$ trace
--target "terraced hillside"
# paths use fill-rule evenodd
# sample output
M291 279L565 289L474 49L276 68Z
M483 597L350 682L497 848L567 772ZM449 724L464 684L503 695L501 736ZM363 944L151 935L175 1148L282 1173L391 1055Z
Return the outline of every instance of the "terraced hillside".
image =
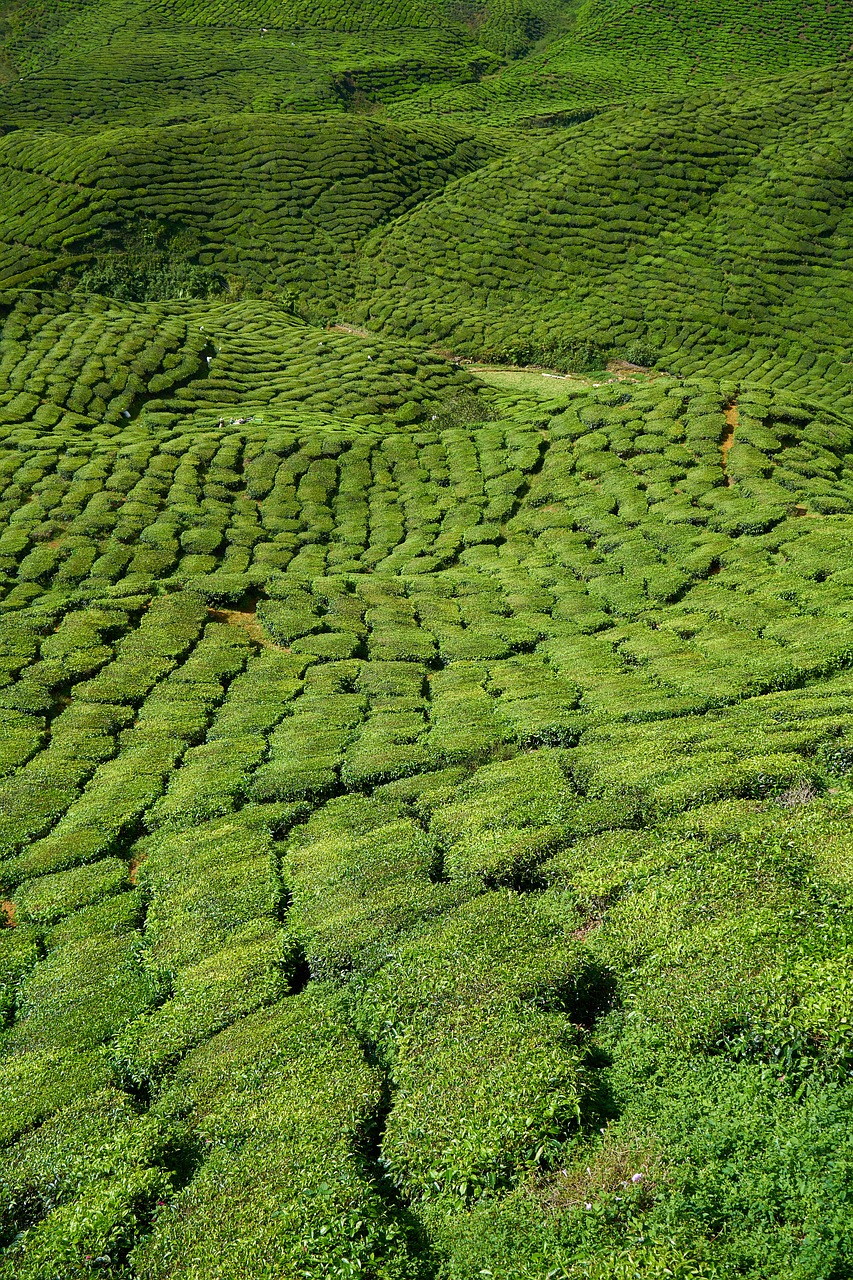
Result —
M2 15L6 50L0 109L20 127L38 122L82 125L118 120L142 124L238 111L360 110L381 105L406 119L452 116L465 128L477 121L504 126L582 112L680 90L826 66L849 54L853 21L843 5L795 6L788 0L643 0L494 0L484 5L465 0L374 0L354 6L334 0L255 0L251 3L222 0L203 5L194 0L89 0L64 0L48 5L35 0L8 0Z
M0 282L7 285L68 283L136 301L248 291L277 299L286 294L292 306L328 318L353 291L352 266L358 244L373 228L400 215L495 154L491 147L454 132L436 132L430 137L368 120L322 120L299 124L276 116L236 116L188 128L106 130L95 135L65 137L16 129L3 139L1 164L6 194Z
M322 1274L345 1259L375 1275L469 1274L466 1257L536 1273L538 1251L575 1269L633 1265L639 1245L657 1267L708 1255L742 1271L772 1246L779 1275L810 1245L753 1229L751 1178L781 1178L773 1126L805 1125L785 1160L840 1141L848 1003L838 988L847 888L847 736L853 727L847 541L853 521L852 427L836 415L748 389L664 380L565 396L531 416L467 427L356 430L323 418L154 429L151 422L10 429L3 457L3 786L0 801L7 1027L3 1039L5 1269L10 1274L222 1275L257 1274ZM741 1166L696 1146L714 1134L691 1120L697 1086L753 1151ZM709 1206L690 1189L689 1168L701 1157L715 1194L745 1198L727 1213L733 1239L711 1249ZM799 1223L823 1183L824 1169L773 1198L774 1212ZM718 445L737 395L737 432L723 459ZM754 1153L755 1109L768 1127L767 1152Z
M674 98L652 112L646 105L600 115L590 122L545 135L465 178L376 234L364 255L363 309L371 324L445 343L461 353L576 367L580 360L616 355L686 373L780 378L798 394L836 393L850 404L849 253L849 72L834 70L804 77L784 77L738 93Z
M853 834L853 408L848 154L851 17L842 7L773 0L496 0L492 3L283 0L10 0L0 11L0 1204L0 1280L840 1280L853 1274Z
M249 413L263 406L349 412L359 422L385 421L407 423L452 413L480 417L489 409L478 401L479 384L459 366L408 344L366 339L340 329L326 331L300 322L274 303L167 303L144 306L98 297L21 291L0 296L6 315L0 349L5 390L0 395L0 422L62 430L118 426L136 418L157 429L178 424L182 417L204 409L211 415Z
M395 116L416 118L428 112L498 125L572 123L572 117L656 95L702 90L712 86L753 87L755 79L796 69L800 73L833 64L849 55L853 31L850 14L840 7L817 4L794 7L789 0L761 0L758 4L736 0L647 0L639 5L631 0L583 0L568 7L561 24L552 21L545 30L549 38L534 45L528 58L472 83L425 82L412 97L394 103Z

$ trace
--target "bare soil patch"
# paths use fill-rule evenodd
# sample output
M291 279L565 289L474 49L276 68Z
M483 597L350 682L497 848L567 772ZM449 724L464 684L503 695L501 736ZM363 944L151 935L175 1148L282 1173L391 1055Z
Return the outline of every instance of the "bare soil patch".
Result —
M327 327L329 331L345 333L363 338L369 338L373 336L369 331L363 328L343 323L338 323Z
M254 641L268 647L272 647L272 643L265 634L258 620L254 611L235 609L216 609L210 608L209 612L212 618L227 625L243 627Z
M257 605L261 597L249 592L234 608L219 608L209 607L208 612L213 620L233 626L242 627L253 641L264 647L290 652L287 647L276 643L264 630L256 615Z
M132 856L129 866L129 880L132 885L137 885L139 869L142 864L147 859L147 854L140 854Z
M600 928L603 922L602 918L596 917L588 920L572 932L573 939L582 941L590 934Z
M731 487L734 482L727 472L728 455L735 439L735 432L739 422L737 406L733 403L724 410L726 426L719 445L726 485Z

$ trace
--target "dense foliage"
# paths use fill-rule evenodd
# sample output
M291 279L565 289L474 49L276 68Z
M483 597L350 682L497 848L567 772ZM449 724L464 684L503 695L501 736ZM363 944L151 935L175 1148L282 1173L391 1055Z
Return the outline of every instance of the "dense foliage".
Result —
M665 1280L843 1280L853 1274L853 783L853 391L850 372L849 14L838 6L738 0L493 0L289 0L10 0L0 18L0 1092L0 1280Z

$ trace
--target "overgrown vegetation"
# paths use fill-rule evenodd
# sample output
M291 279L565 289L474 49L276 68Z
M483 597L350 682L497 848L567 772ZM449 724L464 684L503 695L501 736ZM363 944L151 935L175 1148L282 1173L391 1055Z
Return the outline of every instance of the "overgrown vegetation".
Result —
M13 2L2 13L0 323L0 1280L483 1280L790 1280L839 1280L853 1273L853 931L853 575L853 416L849 372L847 15L831 6L524 0L491 3L136 0Z

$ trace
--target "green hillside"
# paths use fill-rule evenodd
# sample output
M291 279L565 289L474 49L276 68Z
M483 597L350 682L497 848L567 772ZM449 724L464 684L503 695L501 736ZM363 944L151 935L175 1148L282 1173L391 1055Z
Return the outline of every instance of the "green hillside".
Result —
M89 126L119 121L147 125L246 111L386 110L402 120L444 119L462 126L530 127L653 96L736 83L753 87L756 77L827 67L848 56L853 39L853 18L841 5L794 6L790 0L646 0L638 5L622 0L502 0L479 5L470 0L374 0L354 6L335 0L222 0L204 5L195 0L88 0L65 0L49 5L28 0L8 0L0 14L6 49L0 72L0 112L15 125Z
M442 342L463 354L573 367L585 352L662 365L678 372L777 378L785 365L786 385L801 394L850 396L850 298L849 72L833 71L776 79L738 94L695 95L601 114L585 124L542 135L446 190L374 237L364 254L363 311L370 324Z
M0 1193L0 1280L843 1280L853 1275L853 569L853 315L850 66L853 19L842 6L773 0L364 0L58 0L8 0L0 9Z
M755 78L826 67L848 57L853 41L853 17L840 6L817 4L795 6L788 0L713 0L645 0L584 0L569 7L560 25L553 21L544 31L549 38L532 46L530 56L472 84L427 83L415 96L394 103L395 116L414 119L426 113L496 125L541 125L571 123L574 116L659 95L736 85L738 98L743 87L754 88Z
M336 308L352 294L355 250L367 234L492 157L495 148L454 131L437 130L429 136L366 119L333 118L300 123L277 116L233 116L200 125L162 129L112 129L83 137L13 131L0 141L0 165L6 193L0 284L75 284L134 302L246 292L277 299L286 294L300 310L333 318Z

